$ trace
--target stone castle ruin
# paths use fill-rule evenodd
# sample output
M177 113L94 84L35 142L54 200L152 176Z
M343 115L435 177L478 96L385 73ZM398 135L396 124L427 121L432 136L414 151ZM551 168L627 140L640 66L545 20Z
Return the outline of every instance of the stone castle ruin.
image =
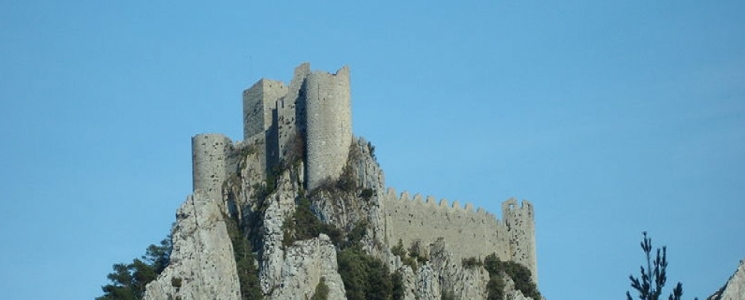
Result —
M266 176L275 168L294 155L303 155L302 179L305 191L311 191L329 180L337 180L342 174L351 147L355 142L352 131L350 80L348 67L343 67L333 74L320 71L311 71L309 64L305 63L297 67L289 85L274 80L262 79L243 92L243 141L235 143L222 134L200 134L192 137L193 169L193 188L204 192L212 199L223 199L223 183L239 171L242 156L248 148L259 153L261 177ZM516 261L531 269L533 279L537 284L537 270L533 205L526 201L519 203L513 198L502 203L502 221L480 208L475 210L469 202L463 206L457 201L438 200L431 196L423 197L417 194L411 197L407 191L399 194L391 187L377 195L383 217L385 239L390 246L401 240L404 245L415 243L431 244L443 237L451 247L456 258L481 257L495 252L500 259Z

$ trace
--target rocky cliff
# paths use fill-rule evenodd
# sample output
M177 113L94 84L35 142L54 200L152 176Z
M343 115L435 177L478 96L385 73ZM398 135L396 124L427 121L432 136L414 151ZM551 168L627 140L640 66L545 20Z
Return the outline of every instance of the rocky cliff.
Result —
M745 260L741 260L738 267L736 271L729 279L725 285L719 290L711 296L706 299L709 300L745 300Z
M269 299L337 299L357 298L370 291L359 285L374 285L380 279L381 297L396 299L485 299L497 286L504 299L527 299L505 271L490 275L481 260L490 253L474 259L475 264L465 265L443 238L431 244L401 245L387 239L383 197L385 193L384 175L373 155L373 147L363 139L355 139L351 145L342 174L338 180L328 180L312 191L305 190L302 154L292 155L293 161L283 161L280 167L265 175L260 151L255 151L257 145L239 145L235 151L240 157L234 173L228 175L222 188L222 199L213 199L200 190L196 190L177 212L177 221L172 233L174 246L170 264L157 280L147 286L146 299L250 299L257 295ZM251 252L249 268L234 255L240 246ZM231 239L227 222L237 222L240 239ZM384 272L360 281L365 272L372 272L370 266L378 266ZM252 278L256 278L255 293L251 297L247 290ZM358 270L354 267L357 260L373 262ZM341 256L356 255L351 267Z
M144 299L180 299L184 300L195 299L241 299L240 291L232 245L217 201L211 199L202 191L195 191L182 205L177 212L177 221L172 233L173 248L168 267L161 273L157 280L148 284Z

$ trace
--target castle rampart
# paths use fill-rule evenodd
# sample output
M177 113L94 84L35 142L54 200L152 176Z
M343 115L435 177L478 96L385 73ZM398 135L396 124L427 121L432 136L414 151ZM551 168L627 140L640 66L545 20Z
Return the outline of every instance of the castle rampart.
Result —
M409 248L412 244L418 241L425 245L433 243L440 237L444 238L453 251L456 260L471 257L484 258L487 254L495 253L502 260L511 260L511 252L507 228L491 214L487 213L482 209L473 212L472 204L467 204L465 208L461 207L458 201L454 201L451 206L446 199L441 199L437 205L433 196L426 197L426 203L418 193L411 200L407 191L398 196L393 188L389 188L383 199L383 205L386 223L386 237L390 245L396 245L400 239L405 248Z
M200 134L192 137L193 190L204 190L211 198L218 201L222 200L222 184L227 178L228 166L232 164L227 161L233 147L231 140L225 136L220 134Z
M352 140L350 87L349 82L349 67L343 67L334 74L323 72L314 72L306 79L306 106L307 112L306 119L306 134L307 180L308 190L311 190L328 178L334 180L338 178L346 162Z

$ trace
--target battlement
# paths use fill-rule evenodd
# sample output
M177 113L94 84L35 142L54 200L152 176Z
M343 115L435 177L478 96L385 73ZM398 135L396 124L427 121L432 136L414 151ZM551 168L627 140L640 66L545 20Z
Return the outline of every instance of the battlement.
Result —
M493 218L498 221L495 216L484 209L480 207L475 210L473 204L467 202L462 208L458 199L449 204L450 203L447 199L443 198L438 201L436 197L429 195L425 197L418 193L413 196L411 199L409 191L404 191L399 195L396 194L396 188L389 187L386 192L386 200L393 201L409 201L415 205L419 205L441 209L450 209L456 212L470 213L482 216Z

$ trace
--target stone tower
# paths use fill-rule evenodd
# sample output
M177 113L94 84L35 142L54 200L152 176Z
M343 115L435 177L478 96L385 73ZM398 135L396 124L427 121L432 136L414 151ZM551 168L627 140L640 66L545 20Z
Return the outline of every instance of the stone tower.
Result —
M214 201L222 201L222 184L226 180L229 164L227 160L230 153L233 147L231 140L222 134L198 134L192 138L192 154L193 190L203 190Z
M308 191L316 188L326 179L337 180L346 162L352 140L351 109L349 68L344 66L334 74L318 71L311 73L306 82L306 144L307 170L306 175Z
M304 63L295 68L293 79L288 86L278 81L262 79L243 92L244 139L248 140L258 134L264 135L266 169L271 169L289 156L294 142L298 140L304 141L305 159L306 188L310 190L315 188L326 179L337 180L344 167L352 140L350 84L348 67L343 67L334 74L321 71L311 72L309 63Z
M537 266L535 231L535 224L532 204L527 201L523 201L521 205L518 204L516 199L512 198L502 203L502 212L508 235L512 260L522 264L530 270L533 281L538 285Z
M276 102L287 94L288 89L283 82L265 79L261 79L250 88L243 92L243 105L244 135L244 140L248 140L255 135L267 131L273 123L272 111L276 106Z

